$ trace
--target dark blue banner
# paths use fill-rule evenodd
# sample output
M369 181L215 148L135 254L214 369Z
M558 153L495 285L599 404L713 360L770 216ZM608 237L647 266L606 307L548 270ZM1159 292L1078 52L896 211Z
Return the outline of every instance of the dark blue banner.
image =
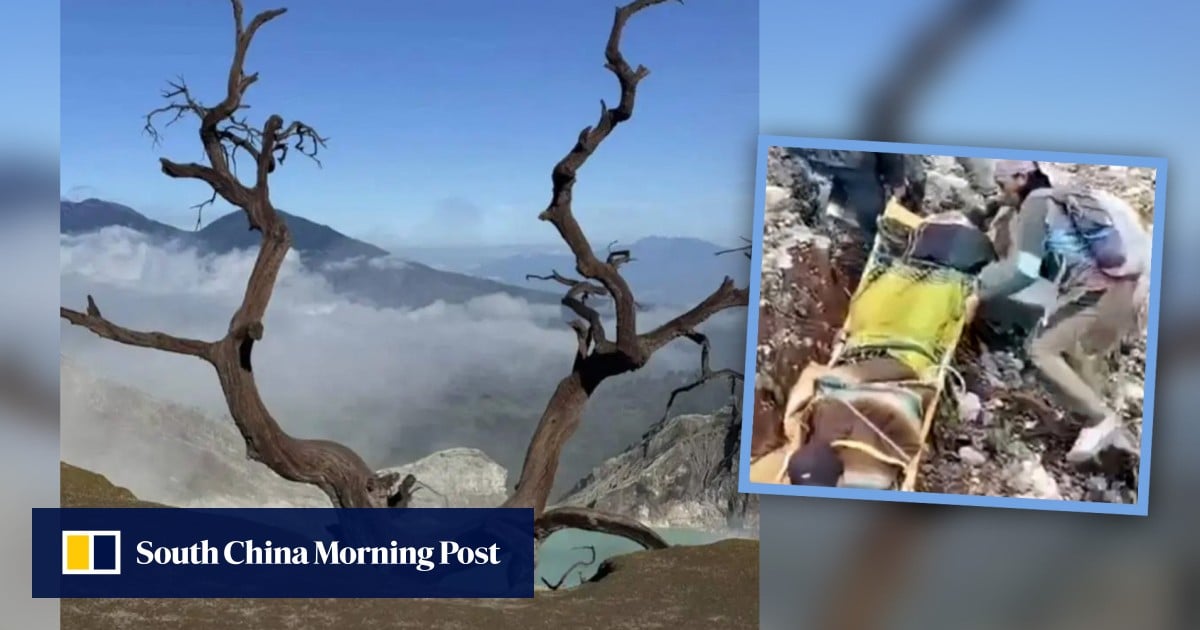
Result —
M33 598L526 598L534 596L534 517L531 509L380 508L376 509L290 508L264 509L200 509L162 508L84 509L39 508L33 510Z

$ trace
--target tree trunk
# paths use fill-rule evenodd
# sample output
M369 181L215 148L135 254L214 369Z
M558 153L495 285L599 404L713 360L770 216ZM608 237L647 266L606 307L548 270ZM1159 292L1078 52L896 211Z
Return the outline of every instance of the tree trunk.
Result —
M589 398L589 391L585 389L581 372L576 368L560 382L541 417L528 447L525 460L515 493L504 503L504 507L534 508L535 519L544 513L554 482L562 450L580 424L585 406Z
M264 464L277 474L290 481L315 485L327 494L334 506L345 508L385 506L372 491L375 475L362 458L345 446L325 440L297 439L284 432L267 409L260 396L252 373L242 361L250 354L244 347L250 340L239 343L232 336L217 345L211 360L215 367L232 417L245 440L248 458Z

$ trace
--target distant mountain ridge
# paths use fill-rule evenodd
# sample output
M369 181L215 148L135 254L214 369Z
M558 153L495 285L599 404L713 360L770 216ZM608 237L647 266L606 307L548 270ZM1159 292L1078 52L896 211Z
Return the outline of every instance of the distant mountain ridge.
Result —
M746 286L749 278L749 260L739 252L717 255L728 248L698 238L650 236L630 243L617 243L612 249L629 249L633 259L620 269L639 302L675 306L692 306L713 292L725 276L733 277L739 286ZM532 282L524 279L526 274L548 274L552 269L568 275L574 272L574 258L568 253L544 253L540 254L520 254L503 258L468 270L472 274L519 286L529 286ZM608 251L599 251L596 255L606 256Z
M279 211L291 231L294 248L312 261L324 264L343 261L357 257L370 258L388 256L389 252L377 246L344 235L330 227L283 211ZM254 248L259 245L260 237L258 233L249 229L248 223L243 212L239 210L225 215L216 219L197 232L212 253L225 253L229 251Z
M149 235L177 238L183 238L193 234L177 228L151 219L124 205L92 198L77 202L60 200L60 233L75 235L97 231L103 228L113 226L125 227Z
M92 198L77 202L60 201L60 233L79 234L91 232L110 226L122 226L148 235L178 239L196 246L205 253L222 254L237 250L254 248L259 244L260 236L250 229L242 211L231 212L216 219L197 231L184 230L149 218L126 205ZM359 257L371 258L390 255L387 251L379 247L344 235L329 227L283 211L278 211L287 224L292 236L292 247L309 259L305 263L324 264Z
M324 276L339 293L382 307L421 307L440 300L454 304L490 294L502 293L538 304L558 304L562 295L557 284L525 278L527 274L547 274L554 270L574 276L575 259L567 252L520 253L450 272L415 261L395 257L387 249L346 235L326 225L283 211L279 211L290 229L293 247L305 267ZM652 236L612 247L631 250L633 259L621 269L644 310L658 306L689 307L710 294L726 276L733 277L739 286L747 286L750 262L741 254L716 255L726 248L697 238ZM220 254L257 247L260 236L250 229L241 210L222 215L198 230L181 229L150 218L123 204L94 198L77 201L60 200L60 234L79 235L118 225L161 240L178 242L207 254ZM602 314L612 306L599 303ZM607 250L596 253L606 257Z
M486 295L502 293L534 303L557 304L562 297L556 293L518 286L465 274L438 270L414 261L390 259L388 250L342 234L331 227L279 210L292 235L292 248L297 251L304 266L326 277L336 290L352 298L364 300L379 307L417 308L439 301L458 303ZM60 233L74 235L95 232L107 227L120 226L166 241L177 241L207 254L219 254L257 247L260 238L257 232L251 231L242 211L234 211L218 218L196 231L184 230L152 219L123 204L93 198L80 201L60 200Z

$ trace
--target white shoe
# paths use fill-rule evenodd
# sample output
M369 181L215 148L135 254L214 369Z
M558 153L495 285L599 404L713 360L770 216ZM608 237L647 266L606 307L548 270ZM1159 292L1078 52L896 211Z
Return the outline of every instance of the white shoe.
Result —
M1116 439L1120 436L1122 427L1121 423L1115 416L1109 416L1093 427L1086 427L1081 430L1071 450L1066 457L1068 462L1078 464L1092 459L1105 449L1113 444Z

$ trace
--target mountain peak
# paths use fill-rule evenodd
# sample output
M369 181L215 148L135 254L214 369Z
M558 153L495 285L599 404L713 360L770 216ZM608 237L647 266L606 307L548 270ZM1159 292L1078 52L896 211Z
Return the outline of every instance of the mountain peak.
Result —
M155 236L173 237L185 233L177 228L151 219L129 207L118 203L92 198L89 198L76 202L66 200L60 201L60 233L79 234L97 231L105 227L118 226Z
M330 227L290 213L279 211L291 234L292 249L299 253L302 264L310 270L322 274L339 293L383 307L404 308L420 307L439 301L459 303L482 296L502 293L538 304L559 304L560 295L503 283L480 277L440 271L426 265L413 262L397 264L388 251L366 242L349 237ZM78 234L94 232L109 226L122 226L145 234L179 241L206 254L223 254L239 250L253 250L259 246L261 235L250 229L243 212L239 210L220 216L198 231L186 231L152 220L123 205L96 199L78 202L62 201L60 205L61 234Z
M372 258L390 255L387 251L374 245L347 236L328 226L281 210L277 210L291 231L292 245L304 257L320 263L329 263L354 258ZM207 250L219 253L258 246L260 237L250 229L242 210L236 210L214 220L197 232Z

